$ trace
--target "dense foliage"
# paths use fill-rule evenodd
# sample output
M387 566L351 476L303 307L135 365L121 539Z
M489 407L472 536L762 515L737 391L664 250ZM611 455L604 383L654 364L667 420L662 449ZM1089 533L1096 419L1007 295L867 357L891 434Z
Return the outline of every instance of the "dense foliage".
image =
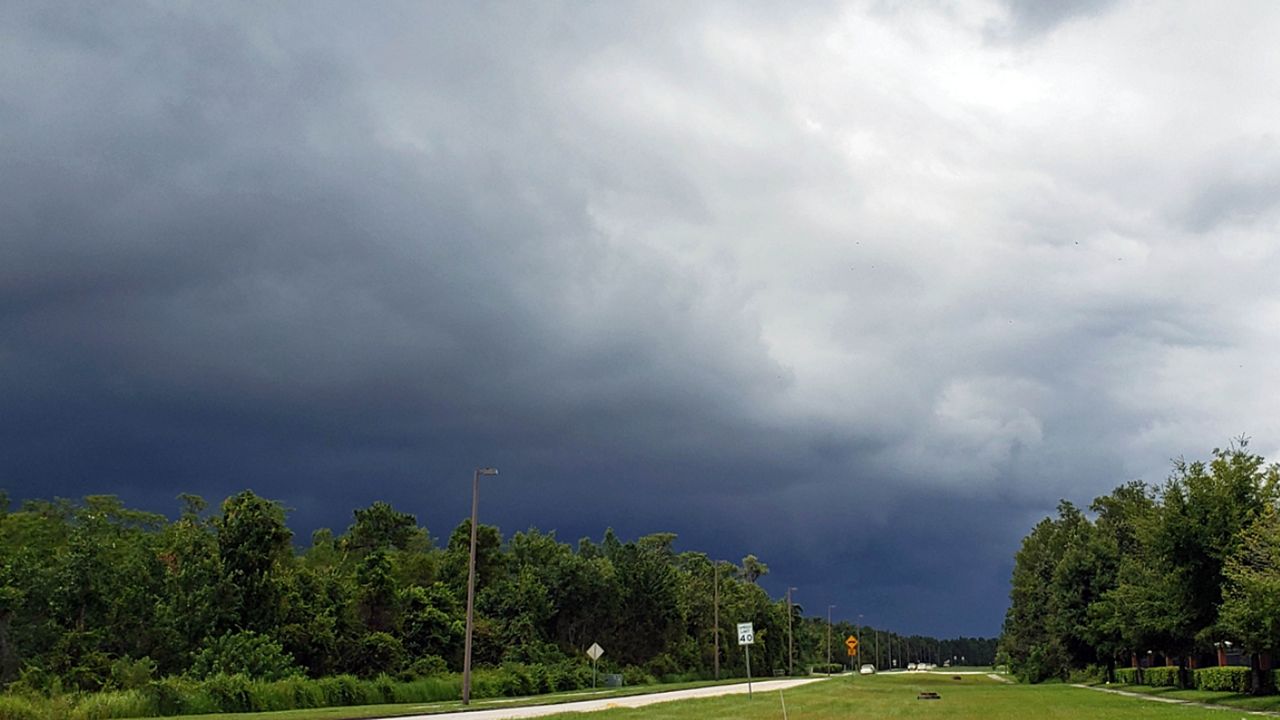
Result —
M1280 521L1277 510L1280 470L1249 450L1247 438L1213 451L1210 462L1176 462L1171 477L1158 489L1134 481L1091 503L1092 518L1066 500L1059 505L1057 518L1046 518L1025 538L1015 560L1001 650L1014 673L1031 682L1064 677L1093 665L1112 671L1118 665L1161 663L1174 669L1145 672L1146 684L1191 685L1191 668L1216 665L1219 647L1243 648L1259 667L1253 689L1264 690L1266 657L1280 645Z
M227 499L214 512L198 497L184 496L177 520L128 508L112 496L90 496L81 501L29 501L13 512L0 502L0 680L13 694L48 697L70 692L137 691L153 706L250 704L250 686L270 695L285 687L298 688L300 707L332 692L306 682L342 676L402 683L449 676L461 669L470 524L464 520L439 548L414 517L381 502L356 511L345 533L314 532L309 548L297 551L282 505L245 491ZM719 603L719 672L726 677L745 674L744 657L736 643L735 623L754 622L753 673L760 676L825 662L829 636L833 661L847 662L842 640L860 629L838 622L829 634L825 618L805 618L800 605L793 605L794 663L788 656L787 603L770 598L756 582L769 568L752 554L737 565L674 549L674 534L653 534L625 543L608 530L599 542L583 538L575 548L533 528L504 539L496 527L478 529L475 663L500 673L502 694L578 687L591 672L583 651L594 642L607 649L599 670L626 674L627 682L712 677L716 667L716 597ZM880 664L965 656L970 664L991 663L994 640L907 638L862 627L865 653L875 652Z

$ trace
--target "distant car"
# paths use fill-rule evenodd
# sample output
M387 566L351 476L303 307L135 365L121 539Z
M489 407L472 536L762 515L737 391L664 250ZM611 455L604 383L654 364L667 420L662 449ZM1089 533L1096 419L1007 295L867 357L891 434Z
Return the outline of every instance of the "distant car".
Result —
M875 665L871 664L863 664L860 668L859 673L863 675L868 675L876 673L876 669Z
M917 664L915 663L909 663L907 666L907 670L912 671L916 670L917 668Z

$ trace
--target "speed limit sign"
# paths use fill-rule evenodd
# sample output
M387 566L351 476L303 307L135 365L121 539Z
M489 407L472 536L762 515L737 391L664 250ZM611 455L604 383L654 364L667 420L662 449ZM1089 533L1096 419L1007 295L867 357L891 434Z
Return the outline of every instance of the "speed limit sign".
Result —
M749 622L737 624L738 645L750 645L754 644L754 637L753 624Z

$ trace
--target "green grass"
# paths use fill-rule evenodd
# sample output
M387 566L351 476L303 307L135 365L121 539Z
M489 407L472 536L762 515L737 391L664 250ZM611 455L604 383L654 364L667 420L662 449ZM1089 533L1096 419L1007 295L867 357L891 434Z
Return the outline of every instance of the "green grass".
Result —
M163 720L356 720L409 715L436 714L466 709L458 700L431 703L387 704L315 708L268 712L238 713L220 713L174 716L166 716ZM683 689L745 682L741 677L719 681L707 681L635 686L613 689L587 689L516 698L473 699L471 709L482 709L509 706L532 706L557 704L582 700L639 695Z
M951 720L1165 720L1223 720L1230 717L1219 710L1158 703L1059 684L1034 686L1003 684L982 676L963 676L957 681L948 676L916 674L837 678L800 687L784 692L790 720L844 720L855 718L945 718ZM636 709L613 709L590 714L591 720L773 720L782 718L779 692L758 692L753 699L735 696L668 703ZM933 701L916 699L917 692L937 691L942 699ZM583 715L568 713L547 716L561 720L581 720Z
M1249 710L1272 711L1280 711L1280 695L1271 695L1255 696L1225 691L1212 691L1189 689L1184 690L1166 687L1154 687L1142 685L1112 685L1094 685L1097 687L1194 702L1208 703Z

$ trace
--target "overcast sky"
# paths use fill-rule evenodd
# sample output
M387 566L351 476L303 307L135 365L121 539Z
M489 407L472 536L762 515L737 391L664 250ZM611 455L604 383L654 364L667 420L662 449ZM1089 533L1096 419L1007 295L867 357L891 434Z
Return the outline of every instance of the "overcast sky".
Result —
M778 597L791 584L805 609L923 634L997 634L1007 603L1008 575L1020 538L1063 497L1082 504L1130 479L1162 482L1174 457L1200 458L1243 433L1272 461L1280 448L1280 2L661 2L597 3L0 3L0 482L16 499L114 492L133 505L175 514L180 491L219 500L246 487L285 504L301 544L317 526L346 529L352 509L386 499L443 538L469 512L471 469L497 465L481 492L481 518L508 533L535 526L571 542L613 526L624 538L672 530L680 547L735 561L752 552L772 567L763 584Z

